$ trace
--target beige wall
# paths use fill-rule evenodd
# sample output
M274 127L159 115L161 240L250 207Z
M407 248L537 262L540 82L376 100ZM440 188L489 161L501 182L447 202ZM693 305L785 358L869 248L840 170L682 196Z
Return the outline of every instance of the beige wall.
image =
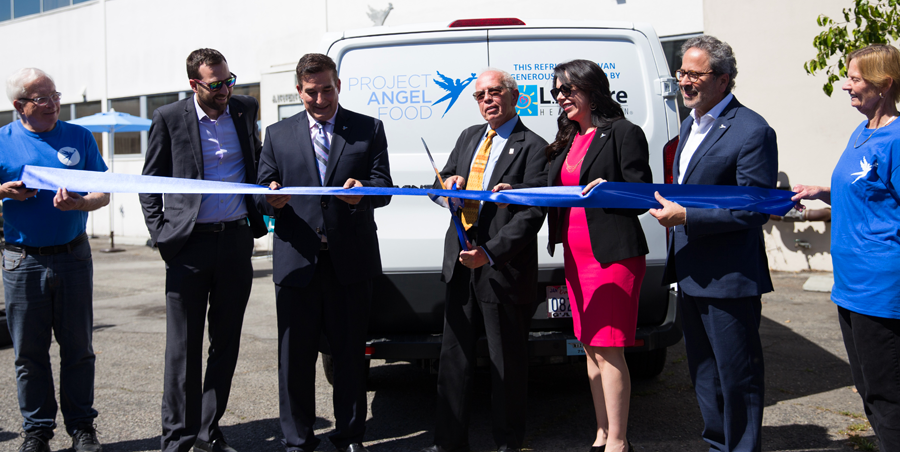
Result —
M760 113L777 132L779 147L779 169L788 175L791 184L829 185L831 173L852 131L865 117L849 106L849 98L840 88L843 81L838 82L831 99L824 94L821 87L825 79L822 75L808 76L802 65L816 54L811 40L822 30L815 22L820 13L836 18L841 16L841 9L852 4L850 0L756 0L752 2L729 0L709 0L704 2L704 31L731 44L736 54L739 72L734 93L742 103ZM809 223L771 222L765 225L767 249L771 268L778 270L831 270L830 247L830 223ZM811 245L809 249L795 247L795 240L806 241ZM821 207L821 203L809 204Z

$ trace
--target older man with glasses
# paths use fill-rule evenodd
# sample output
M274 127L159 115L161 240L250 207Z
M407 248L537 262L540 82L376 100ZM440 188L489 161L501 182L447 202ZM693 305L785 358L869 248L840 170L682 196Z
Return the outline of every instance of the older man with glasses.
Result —
M242 323L251 288L253 269L250 261L254 237L265 236L267 229L250 196L225 194L141 194L140 199L148 230L166 265L166 295L167 323L161 445L163 451L234 451L226 442L218 424L226 409L239 351ZM147 175L232 182L255 182L256 164L261 147L257 124L258 102L250 96L231 96L236 79L223 55L214 49L199 49L191 53L186 61L187 73L194 96L161 107L154 112L143 174ZM205 379L202 375L203 334L207 317L210 346Z
M490 354L492 382L492 418L495 443L500 451L517 451L524 447L528 370L528 336L531 318L534 313L538 266L537 233L543 224L545 213L543 208L511 205L504 209L490 202L465 201L460 211L467 242L465 246L461 244L455 225L451 222L445 237L442 278L447 284L445 313L437 391L437 422L433 445L421 452L468 452L470 448L468 434L477 343L482 334L486 335ZM495 188L520 188L521 184L546 185L546 141L526 127L518 116L515 108L519 95L517 82L505 71L490 69L477 76L473 97L485 122L468 128L462 132L440 176L448 188L483 191Z
M104 193L74 193L63 188L53 191L28 189L18 178L24 165L28 165L103 172L107 170L91 133L84 128L59 121L60 96L51 77L39 69L25 68L11 75L7 81L7 94L21 120L0 128L0 148L9 151L0 153L0 197L4 202L4 229L6 240L3 255L4 296L8 324L14 347L19 407L24 420L25 439L19 452L50 452L49 441L54 435L57 407L49 350L54 335L60 347L60 399L59 403L68 435L72 435L74 451L101 451L93 424L98 413L93 407L95 360L92 344L92 268L91 250L85 232L87 213L109 204L109 195Z

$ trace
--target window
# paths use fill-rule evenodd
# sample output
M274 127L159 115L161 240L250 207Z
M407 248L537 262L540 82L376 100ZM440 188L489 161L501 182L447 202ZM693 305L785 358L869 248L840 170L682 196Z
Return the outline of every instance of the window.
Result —
M90 102L75 104L75 118L79 118L92 115L101 112L101 105L100 101L93 101L95 102ZM96 142L101 152L104 156L106 152L103 147L102 134L98 133L93 133Z
M115 134L113 148L116 155L128 155L141 154L141 132L120 132ZM110 100L110 109L114 110L117 112L126 113L134 116L141 117L140 106L140 97L133 98Z
M4 21L12 19L12 0L0 0L0 21Z
M661 37L663 50L667 60L671 75L675 77L675 71L680 68L681 58L681 46L689 39L700 34L694 35L684 35L672 37ZM678 107L679 117L682 121L689 116L691 109L684 106L683 98L680 91L676 98Z
M3 111L5 112L0 112L0 127L4 126L13 122L14 120L13 111Z
M65 6L70 6L70 0L43 0L43 12L49 11L55 9Z
M146 108L147 112L147 118L151 120L156 109L163 106L168 104L179 100L179 96L178 93L171 93L169 94L149 95L146 100L147 106Z
M232 95L245 95L253 97L256 99L258 104L260 104L260 88L259 84L236 86L233 88ZM258 125L260 120L260 112L258 109L257 115Z
M93 0L0 0L0 22L9 20L13 18L19 18L50 11L60 8Z
M14 11L14 17L18 18L30 15L37 14L41 12L41 7L40 0L14 0L13 13Z

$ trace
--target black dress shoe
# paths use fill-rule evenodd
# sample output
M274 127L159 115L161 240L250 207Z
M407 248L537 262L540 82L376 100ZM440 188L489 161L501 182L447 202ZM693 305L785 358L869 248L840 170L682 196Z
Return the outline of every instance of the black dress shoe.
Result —
M338 448L338 452L368 452L366 448L360 443L352 443L345 448Z
M197 439L193 447L193 452L237 452L236 450L228 445L222 437L211 442L207 442L202 440Z
M590 452L605 452L605 445L600 445L602 446L592 446L590 450Z

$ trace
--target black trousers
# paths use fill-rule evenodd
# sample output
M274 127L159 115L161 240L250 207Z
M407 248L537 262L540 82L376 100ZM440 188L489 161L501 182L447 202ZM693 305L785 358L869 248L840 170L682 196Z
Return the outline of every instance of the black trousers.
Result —
M450 451L469 449L468 433L474 369L476 361L476 343L482 334L486 335L488 343L492 383L491 408L493 435L497 447L521 448L524 440L527 402L528 362L528 335L531 318L535 309L534 304L510 304L490 303L476 299L471 270L457 263L452 280L448 283L437 389L437 421L434 443Z
M218 232L194 232L176 257L166 263L166 308L167 315L164 386L162 406L162 451L188 452L198 438L204 441L216 440L222 436L218 423L225 412L239 351L242 323L251 288L253 271L250 259L253 246L253 238L249 225ZM207 319L210 345L205 378L201 376L205 323Z
M881 451L900 451L900 319L881 318L858 313L838 306L839 320L850 364L853 381L863 401L866 415L876 434Z
M323 332L328 341L334 362L333 404L335 419L334 431L329 438L336 447L345 449L350 443L362 443L367 413L365 370L365 346L372 292L372 280L343 286L337 279L329 252L321 251L314 275L309 285L304 288L276 285L276 298L278 331L280 420L286 451L314 451L319 443L314 433L315 413L315 377L320 338Z

